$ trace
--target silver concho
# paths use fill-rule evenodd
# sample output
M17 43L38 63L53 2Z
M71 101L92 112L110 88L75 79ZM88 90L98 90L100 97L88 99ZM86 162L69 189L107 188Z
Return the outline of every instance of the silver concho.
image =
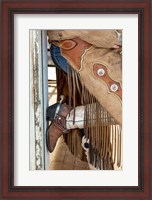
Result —
M97 73L99 76L103 76L105 74L105 70L103 68L99 68L97 71Z
M118 85L116 84L112 84L110 88L112 90L110 91L116 92L118 89Z

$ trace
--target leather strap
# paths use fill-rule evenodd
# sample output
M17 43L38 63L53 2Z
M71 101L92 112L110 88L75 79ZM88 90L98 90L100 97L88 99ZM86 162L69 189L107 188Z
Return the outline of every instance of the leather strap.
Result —
M66 124L66 117L70 111L71 109L69 105L65 104L63 104L63 106L62 104L58 114L55 119L54 122L55 122L55 126L59 128L59 129L65 133L66 131L67 133Z

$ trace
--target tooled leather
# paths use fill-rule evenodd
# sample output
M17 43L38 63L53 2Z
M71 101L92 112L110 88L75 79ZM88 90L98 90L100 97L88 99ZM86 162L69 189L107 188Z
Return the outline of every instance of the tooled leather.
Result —
M96 77L99 78L105 82L108 88L109 92L113 93L114 94L119 96L121 100L122 98L122 89L120 83L113 80L112 80L108 74L107 69L106 67L100 64L94 64L93 68L93 72ZM116 91L115 92L110 89L110 87L112 84L116 84L118 86L118 90ZM102 69L100 68L104 69L105 73L103 76L99 76L97 73L99 69Z
M65 117L66 117L68 113L69 113L71 109L69 105L65 104L62 104L60 110L59 111L59 115Z
M58 114L54 120L52 124L52 125L57 127L59 130L64 131L66 130L66 117L70 111L71 109L69 108L71 107L66 104L63 104L63 106L62 104Z
M72 50L77 44L77 42L71 39L72 40L66 40L60 41L60 48L65 49L67 51Z
M69 54L68 53L72 51L66 51L66 52L61 50L62 54L69 62L74 69L79 72L81 79L81 80L91 94L93 94L97 99L117 121L121 124L122 122L122 102L121 98L117 95L113 93L110 93L108 88L106 82L95 76L93 72L93 68L94 64L98 63L103 64L107 67L107 71L109 76L113 81L117 82L121 85L122 78L121 71L121 56L117 51L110 49L97 48L91 45L87 45L89 46L83 46L83 52L82 50L80 54L78 51L75 55ZM83 41L80 38L78 44L73 50Z
M56 143L58 139L62 134L62 130L58 127L56 122L54 120L50 127L48 131L49 131L48 136L48 141L49 139L48 143L48 147L50 152L52 152L54 149L56 145Z
M107 72L110 78L115 81L120 83L121 86L122 84L122 60L120 54L120 53L122 49L121 48L119 49L117 51L117 49L109 51L104 57L103 55L103 59L102 63L100 60L100 64L102 64L107 67Z
M80 73L81 80L91 94L93 94L102 105L102 106L106 108L109 113L117 120L119 124L122 124L122 102L121 98L117 95L113 93L110 93L106 82L101 79L94 74L93 69L94 64L100 63L99 64L104 63L104 57L108 55L108 50L99 48L100 49L93 47L91 48L86 50L85 55L82 60L81 63L82 67L81 65L82 70L78 72ZM112 67L110 64L106 63L107 71L108 74L110 78L114 81L115 81L121 85L121 78L122 80L121 73L121 63L119 63L118 68L119 72L115 74L115 68L112 69ZM113 53L111 50L109 55ZM113 71L111 74L108 72Z
M87 49L86 48L85 55L82 55L81 59L81 68L83 68L87 65L84 63L89 63L89 65L93 65L92 66L97 63L101 64L105 66L106 66L109 77L113 80L120 83L121 86L122 78L122 66L121 56L119 52L119 50L108 49L98 48L97 48L93 46L91 47L93 48Z
M70 106L66 105L68 104L65 104L61 105L61 107L59 111L59 113L50 126L48 132L49 130L48 137L49 142L48 147L51 153L54 150L56 143L58 139L63 133L64 132L66 131L66 117L70 110Z
M63 49L61 45L61 52L62 56L63 56L71 63L73 63L73 67L74 65L76 69L80 69L81 63L81 57L83 54L86 48L88 48L92 45L84 41L79 38L76 38L70 41L74 41L78 44L75 47L70 50Z
M53 121L55 121L55 125L61 130L64 131L66 128L65 123L66 125L66 121L65 117L58 115L58 117Z
M107 84L102 80L96 77L94 74L92 75L93 72L88 68L86 68L80 72L81 79L83 83L90 93L94 95L96 98L101 104L116 120L121 126L122 122L122 100L116 95L112 93L109 93L107 88ZM86 74L89 74L87 77Z

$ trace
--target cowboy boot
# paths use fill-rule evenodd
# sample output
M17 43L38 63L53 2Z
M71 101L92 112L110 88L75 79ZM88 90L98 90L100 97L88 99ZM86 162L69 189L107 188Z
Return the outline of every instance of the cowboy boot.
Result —
M46 141L47 147L49 152L52 153L56 145L58 138L63 134L68 132L68 130L66 128L66 117L70 111L71 110L70 106L65 103L64 104L60 104L62 103L60 102L48 107L47 112L47 120L48 120L52 121L47 130Z

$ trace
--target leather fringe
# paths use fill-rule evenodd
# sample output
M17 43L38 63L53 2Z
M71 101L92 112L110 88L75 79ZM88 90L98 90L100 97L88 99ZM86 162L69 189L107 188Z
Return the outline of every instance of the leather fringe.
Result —
M77 90L81 98L81 104L84 105L85 110L84 123L84 130L86 138L88 139L90 144L89 149L90 164L99 169L110 170L114 170L114 165L117 167L121 167L121 155L122 157L121 148L121 126L117 122L97 100L94 95L89 93L85 86L81 81L79 74L73 69L69 66L68 77L69 99L69 103L75 110L76 104L76 92ZM78 150L75 146L76 141L72 143L72 138L70 138L71 142L70 149L74 155L78 155ZM73 118L73 123L75 123L75 114Z

